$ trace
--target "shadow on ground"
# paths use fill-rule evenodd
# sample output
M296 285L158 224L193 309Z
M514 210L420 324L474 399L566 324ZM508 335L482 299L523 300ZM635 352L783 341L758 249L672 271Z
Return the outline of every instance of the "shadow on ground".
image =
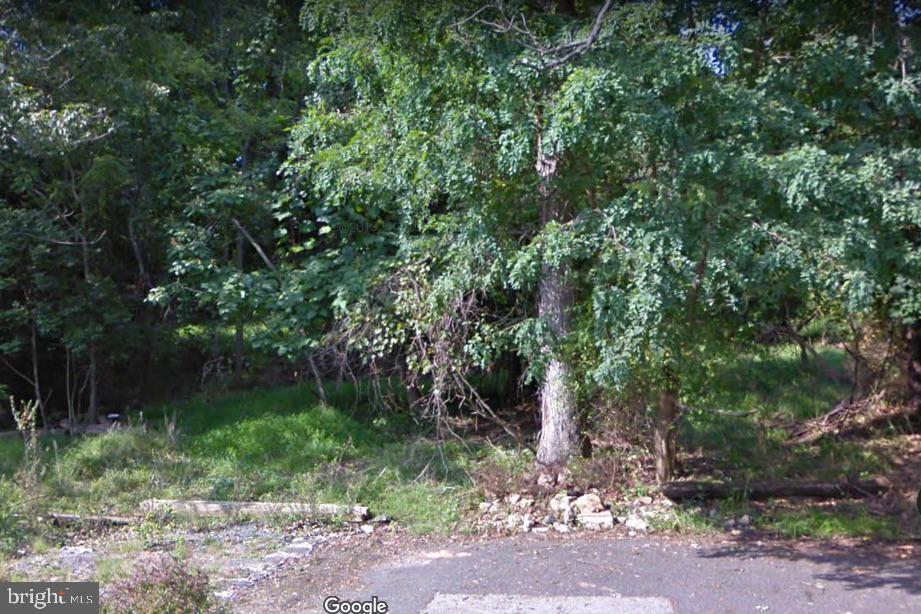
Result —
M748 538L740 538L722 546L716 546L700 554L701 558L716 559L746 559L767 557L797 562L805 561L832 568L815 574L815 579L829 583L843 584L848 590L863 590L875 588L884 588L900 590L912 595L921 595L921 540L891 542L858 540L812 541L765 541Z

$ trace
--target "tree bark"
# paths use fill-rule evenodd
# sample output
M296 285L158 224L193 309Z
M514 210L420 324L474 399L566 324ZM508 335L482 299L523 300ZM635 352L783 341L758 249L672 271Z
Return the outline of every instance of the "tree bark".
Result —
M94 342L89 344L89 364L88 369L89 391L89 395L87 411L87 421L94 424L98 418L98 386L97 363L97 354Z
M921 321L917 321L909 326L906 334L907 340L907 353L906 374L908 393L908 400L911 407L916 413L921 413Z
M87 375L89 387L89 394L86 418L88 422L93 423L97 421L98 413L98 375L96 346L95 341L88 341L88 351L89 361ZM85 224L86 213L84 207L84 229L81 235L81 245L84 280L88 287L91 285L91 272L89 256L89 246Z
M327 403L327 398L325 389L322 378L320 374L313 355L309 355L307 360L317 387L317 391L320 401L325 404Z
M136 236L134 225L134 219L135 213L133 207L128 214L127 224L129 240L138 268L138 281L144 290L149 290L152 286L151 279L145 266L143 254L140 244Z
M44 429L48 429L52 427L48 422L45 404L41 389L39 375L39 362L37 344L37 332L36 317L33 311L33 318L31 326L30 347L31 345L32 381L34 389L35 399L39 406L42 423Z
M241 386L244 367L244 335L242 317L238 314L236 319L235 328L234 357L233 361L234 367L234 381L237 386ZM243 254L245 238L239 226L237 229L237 240L235 260L236 266L241 276L243 275L244 262L244 258Z
M656 475L657 483L662 484L669 481L673 478L675 470L676 448L675 421L678 413L677 392L673 389L667 389L661 393L654 431L654 444Z
M540 392L541 428L537 453L537 462L543 465L564 465L577 449L577 428L575 398L569 388L569 368L550 347L544 350L553 353L545 372ZM556 341L564 339L570 333L569 312L573 303L573 293L570 283L568 265L549 266L545 264L542 269L542 277L539 288L539 316L546 324ZM542 227L553 221L564 221L566 205L553 188L552 183L556 171L557 159L545 155L538 132L536 169L540 178L539 192Z

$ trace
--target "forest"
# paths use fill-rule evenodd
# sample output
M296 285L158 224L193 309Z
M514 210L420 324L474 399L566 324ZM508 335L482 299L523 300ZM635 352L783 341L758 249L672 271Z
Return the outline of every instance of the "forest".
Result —
M397 519L408 513L425 529L462 526L481 502L518 492L597 489L640 496L676 488L673 529L723 524L694 503L701 494L761 520L763 529L796 535L919 536L914 498L921 481L921 223L921 6L904 0L635 1L631 0L229 0L0 0L0 430L13 434L0 440L0 540L11 553L41 532L21 512L121 513L152 495L238 501L304 499L371 505ZM749 502L820 483L838 496L883 480L887 494L834 509L806 504L779 511Z

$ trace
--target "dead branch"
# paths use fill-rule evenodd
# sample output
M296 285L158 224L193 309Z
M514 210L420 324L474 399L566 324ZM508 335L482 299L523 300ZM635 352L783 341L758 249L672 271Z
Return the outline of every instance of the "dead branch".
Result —
M274 264L273 264L259 244L242 225L236 218L232 218L232 222L254 248L267 267L273 272L278 272Z
M503 2L495 2L482 6L470 15L451 25L459 34L465 24L476 23L500 35L512 35L515 43L537 56L537 64L524 61L520 63L533 69L543 71L549 71L567 64L589 51L599 40L603 24L613 5L613 0L607 0L595 16L588 34L583 38L575 40L570 37L569 41L555 45L546 45L540 42L539 38L529 26L524 13L509 16ZM490 12L496 13L496 17L490 19L485 16Z
M861 498L878 496L886 492L892 486L886 478L877 477L867 480L857 481L845 480L837 482L799 481L717 482L678 481L662 484L661 491L666 497L674 501L693 499L717 499L735 497L757 500L786 497L842 498Z
M799 426L782 445L788 447L813 443L830 434L842 434L853 428L852 423L849 427L852 418L879 404L884 394L880 392L874 395L852 402L847 399L841 400L832 410Z
M55 526L70 525L84 525L109 526L125 526L137 523L137 519L128 517L97 515L82 515L55 513L53 512L48 514L48 518Z

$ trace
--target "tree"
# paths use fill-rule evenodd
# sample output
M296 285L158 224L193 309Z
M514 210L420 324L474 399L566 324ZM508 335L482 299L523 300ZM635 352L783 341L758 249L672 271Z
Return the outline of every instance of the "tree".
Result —
M700 363L700 347L745 329L739 296L750 288L743 276L769 244L750 233L744 210L732 198L758 210L751 192L762 179L751 160L760 144L751 142L761 103L743 79L723 80L706 60L705 45L724 41L725 35L703 29L695 38L681 33L684 16L662 5L602 5L576 12L567 2L536 9L526 4L428 6L425 11L394 3L326 11L309 3L310 25L330 49L311 65L316 101L295 130L288 170L291 199L301 213L317 212L309 259L324 259L343 274L336 293L339 317L355 322L373 356L402 353L410 367L433 378L429 396L444 408L447 398L478 398L455 390L467 381L455 373L487 368L503 351L514 351L529 360L529 376L541 383L542 430L537 456L541 464L563 464L575 450L578 400L600 390L615 392L649 376L662 391L664 416L658 432L663 456L673 457L673 427L680 372ZM662 478L670 475L671 458L663 458ZM747 258L735 266L742 247Z

